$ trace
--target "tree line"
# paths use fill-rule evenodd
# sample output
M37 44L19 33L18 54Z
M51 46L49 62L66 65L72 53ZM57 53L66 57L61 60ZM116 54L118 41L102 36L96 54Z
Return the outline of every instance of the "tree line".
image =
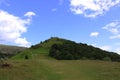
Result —
M120 62L120 55L116 53L112 52L105 51L100 49L86 44L80 43L74 43L76 42L65 40L67 41L63 41L65 42L61 44L53 44L51 47L49 52L49 56L50 56L59 60L73 60L84 59L95 60L99 60L112 61L116 61Z

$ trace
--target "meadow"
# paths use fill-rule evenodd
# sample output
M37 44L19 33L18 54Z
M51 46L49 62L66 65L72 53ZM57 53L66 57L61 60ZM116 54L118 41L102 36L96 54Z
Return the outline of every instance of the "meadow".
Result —
M49 57L45 55L41 54L42 55L38 54L37 56L37 53L35 57L34 55L34 59L22 60L11 60L5 61L10 64L11 64L11 67L1 68L0 69L0 80L119 80L120 78L120 63L118 62L110 62L104 61L86 60L56 60ZM41 57L38 57L39 56Z

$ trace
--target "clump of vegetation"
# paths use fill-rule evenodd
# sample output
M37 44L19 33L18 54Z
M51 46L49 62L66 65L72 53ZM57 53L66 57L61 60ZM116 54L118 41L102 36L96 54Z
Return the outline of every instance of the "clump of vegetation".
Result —
M27 55L25 55L25 59L29 59L29 56Z
M65 40L63 44L53 44L50 50L49 55L50 56L55 58L59 60L73 60L84 59L95 60L99 60L112 61L116 61L120 62L120 55L117 54L117 53L105 51L100 49L86 44L80 43L79 44L72 41L66 40Z

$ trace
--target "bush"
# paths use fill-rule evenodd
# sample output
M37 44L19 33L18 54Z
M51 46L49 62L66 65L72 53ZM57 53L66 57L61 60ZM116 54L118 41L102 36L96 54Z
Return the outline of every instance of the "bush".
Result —
M25 55L25 59L29 59L28 55Z

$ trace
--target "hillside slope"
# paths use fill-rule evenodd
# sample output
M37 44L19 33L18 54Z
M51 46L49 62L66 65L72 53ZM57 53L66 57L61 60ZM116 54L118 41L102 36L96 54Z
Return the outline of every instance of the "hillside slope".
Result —
M10 57L26 49L25 47L21 47L8 45L0 45L0 57Z

